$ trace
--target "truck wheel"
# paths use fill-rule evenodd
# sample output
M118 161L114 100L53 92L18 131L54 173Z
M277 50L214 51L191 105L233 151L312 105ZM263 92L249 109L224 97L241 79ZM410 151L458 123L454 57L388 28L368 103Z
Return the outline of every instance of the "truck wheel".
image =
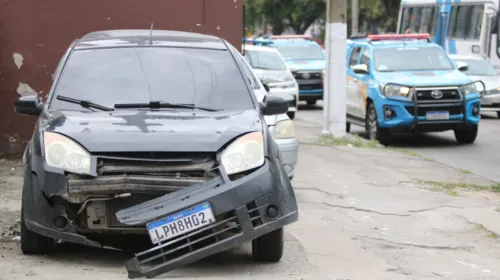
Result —
M311 106L316 104L316 100L308 100L306 101L308 106L309 104Z
M282 258L284 250L284 232L283 228L281 228L266 234L252 241L252 256L255 261L268 262L278 262Z
M376 111L374 105L370 104L366 113L365 122L365 127L368 134L369 140L378 140L381 144L386 146L390 144L391 136L390 132L384 128L380 128L378 124Z
M53 243L51 239L47 237L38 234L30 230L26 227L24 215L23 206L21 206L20 232L21 236L21 249L23 254L32 255L46 254L49 253Z
M478 125L474 125L464 129L455 129L454 131L455 137L458 143L461 144L472 144L475 140L477 136L478 130Z
M293 120L295 116L295 112L287 112L288 117L292 120Z

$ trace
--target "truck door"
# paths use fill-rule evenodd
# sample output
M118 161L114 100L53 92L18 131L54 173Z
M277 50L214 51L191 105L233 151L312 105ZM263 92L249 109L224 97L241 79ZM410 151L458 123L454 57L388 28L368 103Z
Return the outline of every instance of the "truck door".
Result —
M346 111L347 115L353 117L359 117L356 111L358 99L357 94L358 96L358 88L359 78L360 78L358 74L354 73L351 67L358 64L359 59L362 48L361 46L356 46L356 45L351 48L351 52L348 55L347 64L348 62L347 73L347 82Z
M362 118L365 118L366 114L367 97L369 88L371 83L371 74L356 74L359 76L359 82L356 97L357 97L355 109L356 115ZM371 49L367 47L364 47L360 55L359 64L363 64L367 65L369 73L371 73Z

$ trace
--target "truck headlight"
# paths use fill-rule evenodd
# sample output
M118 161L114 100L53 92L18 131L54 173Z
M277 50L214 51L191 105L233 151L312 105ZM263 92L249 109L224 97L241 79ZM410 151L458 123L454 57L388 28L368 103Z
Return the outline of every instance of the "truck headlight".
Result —
M69 172L81 174L90 174L90 170L91 156L84 148L69 138L60 134L51 132L44 132L43 136L44 138L44 145L45 161L48 166L63 169Z
M228 175L238 173L262 166L264 163L264 149L262 132L258 131L258 132L249 133L240 137L228 146L222 153L221 162L225 169Z
M394 84L387 84L385 85L381 85L382 90L383 94L387 97L399 96L404 97L409 97L409 96L413 89L407 86L398 85Z
M290 120L284 120L277 123L274 132L273 137L276 139L284 139L295 138L296 136L296 132L294 123Z
M475 93L481 94L481 95L485 93L485 86L483 82L481 81L476 81L462 86L462 91L464 94L465 95Z

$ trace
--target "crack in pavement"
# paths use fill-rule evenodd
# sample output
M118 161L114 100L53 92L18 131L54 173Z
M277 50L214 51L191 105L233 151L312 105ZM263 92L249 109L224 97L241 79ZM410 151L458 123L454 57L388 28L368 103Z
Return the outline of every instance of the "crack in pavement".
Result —
M344 196L340 194L335 193L331 193L320 189L316 187L294 187L294 190L302 190L317 191L319 192L327 195L336 197L342 199L344 198Z
M339 208L344 209L353 210L361 212L365 212L372 213L384 216L392 216L407 217L412 215L410 214L405 214L391 213L387 213L381 212L374 210L365 209L352 206L346 206L330 204L331 203L322 202L323 205L333 208Z
M425 249L449 250L464 250L469 251L475 247L471 246L455 246L447 245L449 246L429 245L422 244L403 242L397 242L388 240L381 238L365 236L358 236L351 238L354 240L359 240L366 239L383 242L395 245L410 247L420 248Z

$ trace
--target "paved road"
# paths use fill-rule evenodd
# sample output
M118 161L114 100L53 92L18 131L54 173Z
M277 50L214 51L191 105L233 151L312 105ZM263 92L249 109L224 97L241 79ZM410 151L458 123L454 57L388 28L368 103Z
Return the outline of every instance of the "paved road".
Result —
M470 171L476 174L495 181L500 181L500 172L498 172L498 165L500 162L500 119L489 113L484 115L481 121L479 134L476 142L472 145L459 146L456 142L452 131L441 133L433 133L420 135L416 137L398 137L394 146L400 148L411 151L444 164L457 168ZM323 117L322 112L322 103L318 102L318 106L310 107L303 105L298 109L297 118L312 122L322 124ZM351 132L365 136L363 127L352 126Z

